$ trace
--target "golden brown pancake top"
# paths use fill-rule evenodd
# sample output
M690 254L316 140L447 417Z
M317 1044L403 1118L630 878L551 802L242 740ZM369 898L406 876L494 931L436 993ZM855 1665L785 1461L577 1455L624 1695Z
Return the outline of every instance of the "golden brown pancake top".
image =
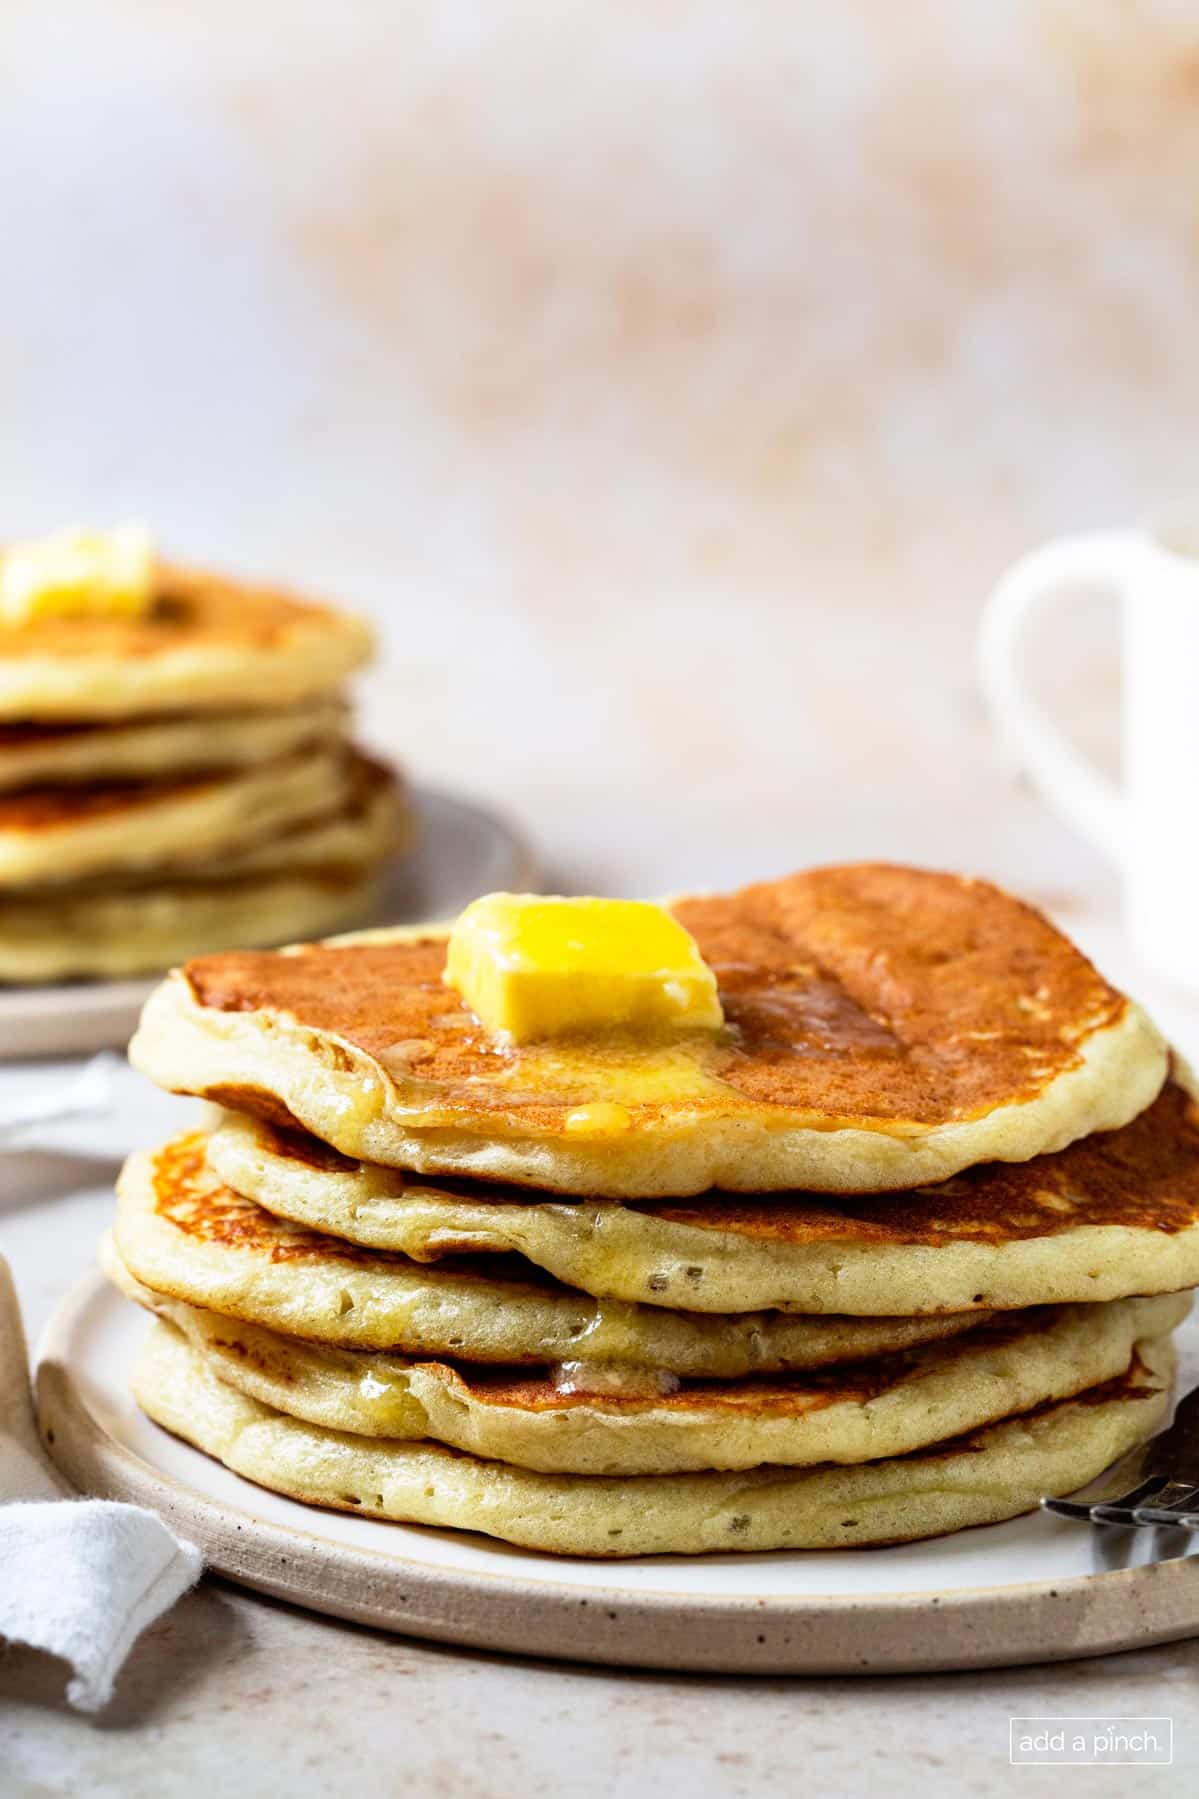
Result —
M366 1269L394 1269L437 1281L437 1272L398 1253L368 1249L278 1218L218 1181L206 1165L206 1135L199 1131L173 1140L151 1159L151 1179L155 1214L189 1238L231 1249L250 1252L272 1263L347 1264ZM552 1277L513 1255L481 1259L456 1259L451 1274L492 1286L497 1279L516 1280L526 1288L562 1290Z
M925 1127L979 1116L1000 1105L1028 1100L1081 1061L1080 1045L1091 1032L1118 1022L1128 1003L1042 915L985 882L882 864L864 864L802 873L726 896L685 899L673 908L716 973L728 1028L717 1041L688 1047L710 1078L703 1091L686 1094L687 1112L773 1107L827 1122ZM472 1112L494 1110L544 1133L563 1128L580 1092L555 1092L543 1046L500 1049L442 981L446 940L433 937L391 944L309 948L299 955L245 952L214 955L190 962L184 972L201 1004L224 1011L271 1010L346 1039L388 1065L389 1053L404 1076L447 1104L457 1089ZM636 1071L641 1045L616 1039L586 1043L596 1099L605 1097L604 1063ZM670 1099L628 1097L628 1081L618 1095L636 1127L673 1111Z
M156 1213L186 1235L202 1241L256 1251L274 1263L293 1261L339 1261L366 1266L377 1259L375 1253L272 1217L251 1200L244 1199L215 1179L207 1168L204 1133L196 1132L172 1140L153 1157L151 1175Z
M186 646L218 645L255 651L269 650L286 643L300 629L307 635L323 623L340 627L345 615L276 588L243 583L212 573L160 565L155 606L141 617L69 616L43 618L24 624L0 625L0 661L32 656L82 660L97 655L143 659Z

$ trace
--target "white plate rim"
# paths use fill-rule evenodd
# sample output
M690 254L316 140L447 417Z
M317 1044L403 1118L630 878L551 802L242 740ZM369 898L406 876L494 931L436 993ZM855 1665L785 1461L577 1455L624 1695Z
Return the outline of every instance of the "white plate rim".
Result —
M610 1665L749 1674L866 1674L946 1671L1094 1656L1199 1635L1199 1556L1043 1581L942 1590L916 1589L872 1597L682 1594L599 1586L580 1587L525 1576L446 1568L265 1520L208 1496L151 1463L112 1435L93 1413L71 1375L72 1343L94 1306L122 1301L95 1270L69 1291L46 1327L38 1354L37 1397L42 1439L57 1466L79 1489L150 1506L199 1543L212 1572L307 1608L391 1631L478 1648Z

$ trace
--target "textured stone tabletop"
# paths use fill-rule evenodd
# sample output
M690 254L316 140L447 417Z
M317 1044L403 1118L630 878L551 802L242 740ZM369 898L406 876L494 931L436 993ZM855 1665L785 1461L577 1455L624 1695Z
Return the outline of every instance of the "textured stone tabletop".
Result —
M1067 1666L926 1679L770 1681L622 1674L504 1659L398 1641L317 1619L208 1583L142 1640L106 1718L92 1725L61 1711L60 1671L20 1652L0 1665L0 1789L7 1798L157 1799L231 1793L245 1799L292 1795L363 1799L405 1794L431 1799L588 1799L679 1793L694 1799L796 1794L861 1796L882 1791L901 1799L945 1795L1051 1795L1074 1789L1096 1799L1185 1791L1194 1778L1199 1720L1199 1647L1188 1645ZM1172 1714L1177 1758L1173 1770L1010 1768L1007 1719L1014 1714Z

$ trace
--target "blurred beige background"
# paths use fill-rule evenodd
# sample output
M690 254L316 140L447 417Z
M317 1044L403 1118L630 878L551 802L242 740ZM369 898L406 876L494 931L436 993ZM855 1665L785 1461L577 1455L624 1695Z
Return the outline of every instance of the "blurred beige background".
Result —
M1104 871L997 763L974 690L969 654L980 601L1006 560L1045 534L1126 517L1193 476L1199 396L1199 19L1193 6L982 0L735 5L736 0L359 4L7 0L0 25L1 531L144 513L178 552L291 579L372 612L384 629L389 665L369 686L371 728L422 775L496 800L526 818L560 883L647 891L774 872L816 857L880 853L976 867L1062 905L1104 888ZM1047 651L1045 675L1091 742L1106 748L1116 698L1103 609L1089 606Z

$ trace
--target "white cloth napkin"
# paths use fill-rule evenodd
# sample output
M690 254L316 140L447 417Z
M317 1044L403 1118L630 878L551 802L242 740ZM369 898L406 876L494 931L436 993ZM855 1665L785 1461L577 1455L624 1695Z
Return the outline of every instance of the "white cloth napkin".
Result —
M161 1519L142 1507L107 1500L73 1498L42 1453L34 1420L27 1356L16 1295L6 1262L0 1256L0 1637L36 1647L66 1660L75 1672L66 1695L76 1709L95 1712L106 1704L123 1661L140 1633L195 1583L203 1561L197 1548L176 1538Z

